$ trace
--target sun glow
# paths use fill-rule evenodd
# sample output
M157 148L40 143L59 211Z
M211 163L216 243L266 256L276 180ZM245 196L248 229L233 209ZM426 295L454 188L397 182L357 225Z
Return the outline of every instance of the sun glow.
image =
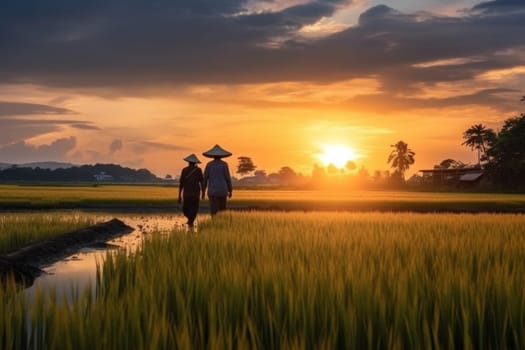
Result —
M323 153L318 154L318 158L322 161L325 166L332 164L338 168L344 168L349 161L353 161L357 158L357 154L355 150L347 146L337 145L322 145Z

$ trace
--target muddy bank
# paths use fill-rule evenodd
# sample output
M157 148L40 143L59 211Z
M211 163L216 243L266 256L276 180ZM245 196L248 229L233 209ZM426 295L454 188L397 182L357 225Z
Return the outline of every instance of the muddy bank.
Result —
M16 282L20 283L26 286L32 285L35 279L43 273L42 268L58 261L72 254L74 254L84 247L102 243L133 231L133 228L118 219L114 219L85 228L71 232L43 241L35 243L0 257L0 280L4 281L8 276L12 276Z

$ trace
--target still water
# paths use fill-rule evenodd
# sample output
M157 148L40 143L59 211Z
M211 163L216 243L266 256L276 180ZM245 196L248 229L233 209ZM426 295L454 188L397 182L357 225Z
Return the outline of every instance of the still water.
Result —
M77 253L44 268L45 274L37 278L32 286L24 291L31 300L37 290L55 291L58 299L67 298L72 290L82 291L90 286L94 290L96 286L96 274L97 264L101 265L109 251L117 249L123 249L129 252L133 252L140 248L144 240L155 235L162 235L196 233L198 225L189 231L182 216L178 215L132 215L127 214L114 216L101 215L96 217L97 222L107 221L116 217L134 229L132 232L103 244L84 248Z

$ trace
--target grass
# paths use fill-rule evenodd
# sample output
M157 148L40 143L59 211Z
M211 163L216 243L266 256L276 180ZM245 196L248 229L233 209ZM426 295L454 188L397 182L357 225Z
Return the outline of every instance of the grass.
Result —
M76 301L70 304L57 304L44 292L30 304L20 303L18 295L1 296L10 302L0 305L0 347L9 348L26 340L29 347L77 349L98 348L134 348L139 349L188 348L211 349L244 348L318 349L349 348L369 349L440 348L488 348L495 349L524 348L525 341L525 215L463 214L280 212L226 212L203 224L197 234L184 234L180 232L146 241L142 251L131 255L121 252L110 256L100 270L96 292L77 291ZM24 322L31 322L31 333L27 334ZM28 313L28 320L19 316Z
M175 206L178 193L178 189L173 186L120 186L116 185L100 186L32 186L0 185L0 190L2 193L2 198L0 198L0 208L13 209L59 209L82 208L102 208L110 206L121 207L138 207L151 205L164 207L169 206Z
M271 190L234 190L233 198L227 202L230 209L273 210L302 210L395 211L410 211L429 212L433 211L466 212L525 212L525 194L442 193L424 192L378 191L295 191ZM0 185L0 208L9 209L77 209L124 210L128 209L139 210L153 209L166 210L177 210L178 187L174 186L149 186L103 185L95 187L91 186L28 186ZM205 199L200 205L203 211L208 210L208 203Z
M525 212L525 195L521 194L454 193L417 192L407 191L235 191L234 198L230 203L230 207L239 208L249 208L259 210L273 209L282 210L369 211L394 211L441 212Z
M58 212L56 213L48 213L44 214L38 213L6 213L0 214L0 254L5 254L20 248L26 245L53 237L63 233L69 232L95 224L95 219L91 217L77 213Z

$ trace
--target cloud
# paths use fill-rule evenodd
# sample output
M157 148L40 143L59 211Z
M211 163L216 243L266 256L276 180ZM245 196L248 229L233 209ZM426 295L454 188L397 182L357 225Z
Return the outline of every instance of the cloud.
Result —
M432 98L423 98L401 97L385 93L379 94L363 95L357 96L348 100L348 106L354 110L358 110L362 109L370 112L381 113L386 113L394 111L405 111L413 109L439 109L449 107L470 105L492 107L497 106L503 110L512 110L516 105L511 103L503 95L507 93L518 93L518 91L509 89L488 89L479 91L469 94L459 95L450 97Z
M111 142L110 147L110 153L112 154L122 149L123 148L123 144L122 140L118 139L115 139Z
M479 10L487 12L513 11L521 9L523 12L524 8L523 0L496 0L494 1L483 2L473 7L473 10Z
M76 163L81 164L111 163L115 163L115 160L110 158L107 154L104 154L95 150L88 149L86 150L78 150L68 155L68 159ZM125 159L126 158L117 160L119 165L126 166L133 168L139 168L144 166L145 162L145 158L137 158Z
M371 8L361 14L359 18L359 25L365 25L372 21L376 21L379 19L383 19L394 18L401 15L401 13L385 5L378 5Z
M11 118L1 119L0 138L0 145L4 145L23 140L58 130L59 126L55 123L43 123L39 120L23 120Z
M4 56L0 72L5 82L31 82L44 85L72 87L107 87L122 88L129 85L134 86L207 82L223 82L273 80L285 70L277 69L291 55L297 56L298 52L282 48L277 50L264 46L279 40L293 38L301 27L331 15L338 8L349 1L335 0L308 1L273 12L252 13L240 14L248 4L244 1L196 1L192 0L147 2L95 1L90 5L63 1L44 4L35 0L24 0L22 4L14 3L4 7L0 19L0 32L9 33L0 44L0 51L10 53ZM293 47L298 43L291 39L287 44Z
M349 5L351 1L296 1L271 11L249 11L250 2L239 0L200 0L158 1L134 0L129 2L96 0L90 2L21 0L4 6L0 14L0 32L5 33L0 44L0 51L4 53L0 73L5 83L26 83L73 88L113 89L115 94L132 94L152 86L170 87L197 84L253 84L267 82L332 82L361 78L373 78L381 82L383 93L389 95L402 93L414 97L421 87L444 82L475 81L478 76L495 69L508 69L525 64L525 47L522 34L525 30L525 1L501 0L484 2L456 17L439 16L426 12L404 13L383 5L373 7L362 14L357 25L324 37L309 39L300 36L301 28L333 15L337 10ZM426 67L425 62L455 60L455 64ZM479 89L490 89L496 86L483 85Z
M58 96L54 98L49 101L49 104L53 105L58 104L64 103L65 102L71 98L71 96L67 96L61 95L63 96Z
M77 113L69 109L40 104L17 102L0 101L0 119L1 123L0 134L0 145L4 145L60 130L64 127L68 126L76 129L85 130L99 130L99 128L89 121L69 119L47 119L51 116L69 115Z
M47 105L27 103L13 102L0 101L0 117L5 116L28 115L59 115L76 114L73 111L65 108L56 107Z
M75 122L71 124L70 125L70 126L77 129L86 130L100 130L100 128L94 125L90 124L90 122Z
M44 119L8 117L0 119L1 124L0 133L0 145L4 145L42 135L58 131L68 126L76 129L87 130L96 130L100 129L88 121L74 120Z
M0 147L0 159L2 162L15 163L20 163L36 161L56 161L65 160L67 153L73 150L76 145L76 137L69 137L55 140L50 144L45 144L36 146L28 144L24 141L20 141Z
M292 6L273 12L266 12L249 14L237 17L236 25L242 29L253 30L255 34L259 33L259 36L253 38L260 40L254 42L255 45L264 43L280 37L292 37L300 29L304 26L316 23L322 18L331 16L343 1L312 1L305 3Z
M143 141L139 142L135 142L133 146L133 150L138 153L143 153L150 150L158 150L179 151L183 150L185 151L190 149L188 148L183 146L179 146L170 144L155 142L147 141Z

